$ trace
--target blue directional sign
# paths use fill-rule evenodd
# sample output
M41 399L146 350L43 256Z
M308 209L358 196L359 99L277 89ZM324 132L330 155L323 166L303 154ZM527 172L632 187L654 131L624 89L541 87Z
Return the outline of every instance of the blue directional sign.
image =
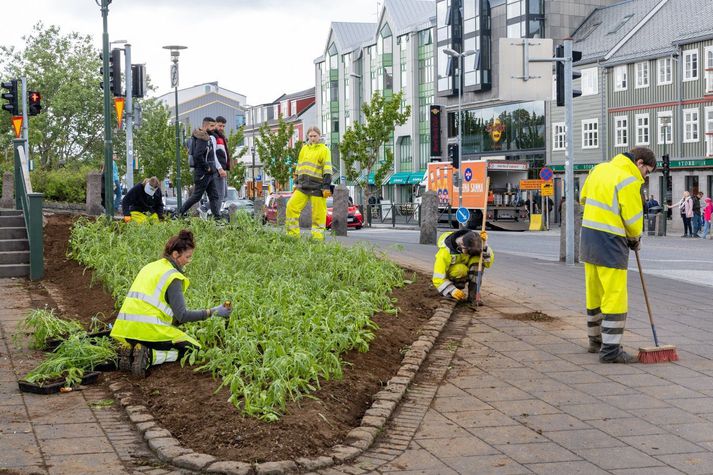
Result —
M552 169L548 167L543 167L545 168L542 168L539 174L541 180L548 181L552 179L554 175L554 173Z
M470 211L466 208L462 207L457 210L456 215L457 221L462 224L463 224L467 223L470 217Z
M471 169L472 168L466 168L464 172L464 177L466 182L470 182L471 181L473 177L473 173Z

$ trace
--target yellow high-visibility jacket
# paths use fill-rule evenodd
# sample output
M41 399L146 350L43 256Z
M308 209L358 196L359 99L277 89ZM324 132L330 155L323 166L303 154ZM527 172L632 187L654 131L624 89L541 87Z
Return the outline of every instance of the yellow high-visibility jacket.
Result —
M617 269L627 269L629 250L626 240L639 238L643 230L643 203L641 195L641 186L644 182L642 175L637 167L627 154L619 154L609 161L598 165L593 168L586 180L580 194L580 203L584 205L584 213L582 223L580 253L582 262Z
M180 341L189 342L200 347L198 342L173 325L173 312L165 298L166 290L173 280L178 279L182 281L184 293L189 286L189 279L175 268L168 259L162 258L143 267L132 284L120 310L111 332L110 336L121 341L128 339L151 342Z
M308 195L321 197L324 189L329 190L331 183L331 177L333 172L329 148L323 144L319 143L317 144L306 144L302 146L299 156L295 172L297 176L297 181L296 188Z
M442 233L437 242L438 250L435 257L432 279L432 283L443 296L449 296L456 287L451 279L454 278L449 273L453 266L461 265L470 270L474 265L476 268L481 256L470 256L460 253L455 244L455 239L470 231L465 229L459 231ZM489 253L489 258L484 259L483 264L484 268L489 268L494 260L494 253L490 247L486 247L486 253Z

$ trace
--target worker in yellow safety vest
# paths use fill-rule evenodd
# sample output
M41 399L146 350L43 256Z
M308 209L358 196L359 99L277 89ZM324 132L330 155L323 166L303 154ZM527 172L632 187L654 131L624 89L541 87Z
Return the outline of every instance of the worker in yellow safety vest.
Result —
M149 366L175 361L187 350L193 347L200 347L199 342L181 330L176 325L188 322L204 320L212 316L228 318L231 312L231 307L224 304L210 309L190 311L186 309L184 294L189 285L189 280L184 274L183 268L192 260L195 244L192 232L184 229L177 235L170 238L165 247L163 258L148 264L142 268L132 284L119 312L110 335L122 343L119 353L119 369L132 372L135 376L144 377Z
M494 251L486 244L487 234L484 230L479 235L474 230L462 229L457 231L443 233L439 238L437 244L438 250L435 257L432 279L432 283L441 294L446 297L451 297L458 301L472 300L475 295L469 296L463 290L468 282L468 293L475 292L475 285L479 262L482 256L484 268L490 268L494 260Z
M640 239L643 229L643 200L641 194L641 186L646 178L656 167L655 154L647 148L637 147L628 152L617 155L609 161L595 166L587 177L580 195L580 202L584 207L581 235L580 256L585 265L585 277L587 320L590 353L599 353L599 361L605 363L635 363L636 358L623 351L621 345L628 310L627 277L629 250L639 251Z
M308 143L303 146L300 152L295 172L295 185L292 195L287 204L286 215L286 230L288 235L298 237L300 236L299 218L302 211L308 203L311 203L311 211L312 215L311 226L312 239L323 240L326 223L327 206L326 199L331 196L331 187L332 167L329 148L320 142L321 134L319 129L313 126L307 130Z

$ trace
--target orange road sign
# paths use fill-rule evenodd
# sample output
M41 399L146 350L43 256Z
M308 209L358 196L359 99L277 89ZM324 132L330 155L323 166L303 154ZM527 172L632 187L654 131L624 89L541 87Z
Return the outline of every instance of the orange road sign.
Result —
M122 126L123 114L124 109L125 99L122 97L115 97L114 100L118 126L121 130Z
M23 121L23 117L21 116L12 116L12 123L16 138L20 138Z
M526 180L520 180L520 190L540 190L543 183L545 183L544 180L536 179L530 179Z

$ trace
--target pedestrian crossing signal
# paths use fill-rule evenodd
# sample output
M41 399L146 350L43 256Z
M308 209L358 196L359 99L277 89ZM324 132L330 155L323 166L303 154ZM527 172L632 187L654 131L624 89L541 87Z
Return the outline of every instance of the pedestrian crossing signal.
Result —
M28 91L28 116L34 116L38 115L41 111L42 107L41 102L41 94L36 91Z

